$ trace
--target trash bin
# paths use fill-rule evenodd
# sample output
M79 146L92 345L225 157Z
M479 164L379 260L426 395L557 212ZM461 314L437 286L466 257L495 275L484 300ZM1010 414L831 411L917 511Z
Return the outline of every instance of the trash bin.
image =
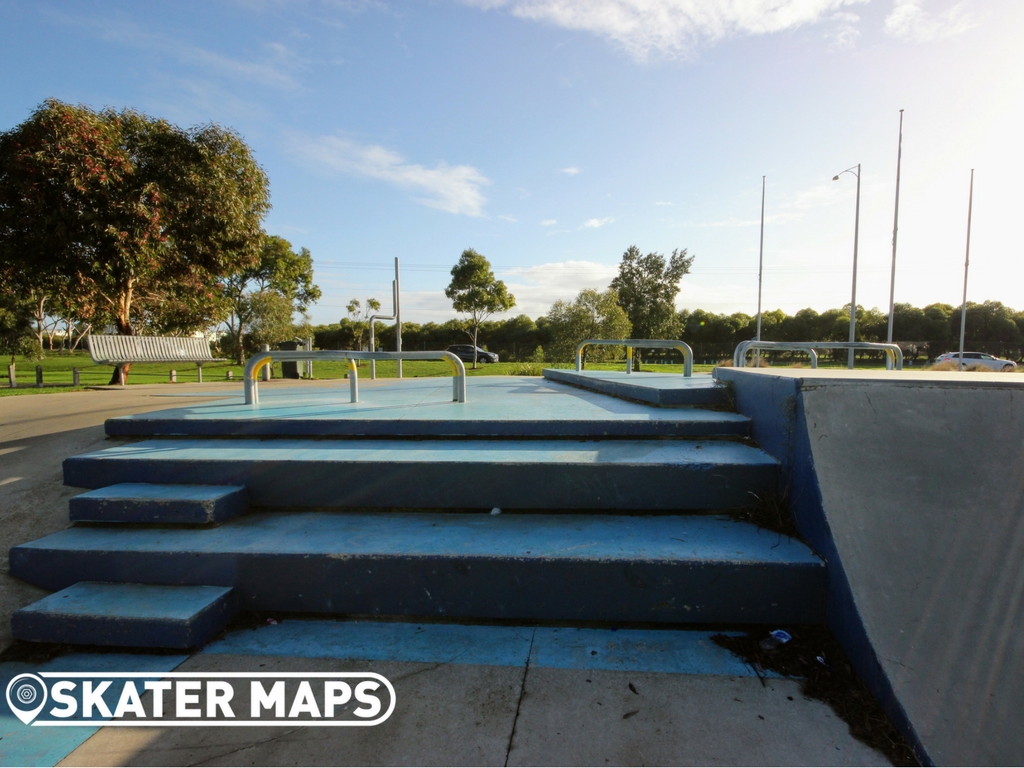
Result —
M282 361L281 364L283 378L300 379L300 361ZM305 348L299 342L293 341L279 342L278 349L282 351L294 351Z

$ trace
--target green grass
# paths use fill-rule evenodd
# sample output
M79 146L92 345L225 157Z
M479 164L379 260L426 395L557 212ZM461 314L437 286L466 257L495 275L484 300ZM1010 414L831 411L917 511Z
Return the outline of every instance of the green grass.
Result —
M5 396L66 392L109 384L113 371L113 366L93 364L87 352L54 353L39 361L27 360L20 356L15 358L17 388L9 388L5 369L0 378L0 397ZM170 369L176 369L178 383L197 383L197 368L193 364L137 363L131 366L128 385L170 383ZM466 367L468 376L497 375L539 375L542 367L572 369L573 363L506 363L480 364L475 371L469 363ZM403 375L410 378L451 376L449 365L443 361L403 361ZM204 383L225 381L230 371L235 381L241 381L244 366L225 362L204 364L203 369ZM343 379L348 370L345 361L314 362L314 379ZM397 363L393 361L378 361L376 368L378 378L394 378L397 374ZM683 365L646 365L643 370L669 373L682 373ZM588 364L587 370L624 370L624 362ZM359 363L359 378L369 379L369 361ZM36 365L42 366L44 387L35 388ZM81 387L72 387L74 367L79 369ZM710 372L713 365L694 365L695 372ZM274 363L274 377L281 377L280 363Z

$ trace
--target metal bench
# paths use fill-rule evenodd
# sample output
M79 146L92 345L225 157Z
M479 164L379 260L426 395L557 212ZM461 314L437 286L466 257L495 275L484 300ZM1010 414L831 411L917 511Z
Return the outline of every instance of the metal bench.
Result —
M123 366L132 363L196 363L198 372L198 381L202 383L202 364L212 362L224 362L225 358L216 358L211 355L209 343L205 337L182 337L107 335L90 334L86 339L86 344L94 363L102 365L113 365L117 367L119 383L124 386Z

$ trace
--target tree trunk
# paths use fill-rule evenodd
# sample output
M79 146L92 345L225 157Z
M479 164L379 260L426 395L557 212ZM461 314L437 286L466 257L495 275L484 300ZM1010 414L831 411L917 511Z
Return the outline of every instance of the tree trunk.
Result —
M132 293L130 286L127 291L121 296L115 323L119 334L131 336L135 335L130 320L130 310ZM129 363L115 368L111 379L108 385L116 385L121 383L118 373L119 369L123 374L123 379L126 384L131 366Z
M478 344L477 340L478 338L479 324L474 324L473 331L473 369L476 370L478 365L478 355L477 348Z

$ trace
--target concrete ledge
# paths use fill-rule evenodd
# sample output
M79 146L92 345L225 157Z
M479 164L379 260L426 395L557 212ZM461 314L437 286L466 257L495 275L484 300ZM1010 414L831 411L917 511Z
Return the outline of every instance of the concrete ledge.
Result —
M181 485L137 483L123 483L87 492L69 500L70 518L73 522L159 523L168 524L198 524L221 523L248 510L247 490L241 486Z
M576 621L671 622L815 623L824 620L826 566L806 545L746 524L711 516L516 515L391 513L387 514L309 513L254 513L216 528L199 530L72 528L11 550L11 574L44 588L57 589L79 581L110 580L172 584L216 584L234 588L244 609L356 614Z
M679 374L635 373L628 374L624 371L581 371L558 369L542 369L545 379L613 396L660 406L701 405L721 405L728 401L727 391L707 375L683 376Z
M237 611L237 602L230 587L194 586L157 586L138 583L102 583L78 582L16 612L11 619L14 637L25 641L132 647L153 647L183 649L203 645L225 626Z

